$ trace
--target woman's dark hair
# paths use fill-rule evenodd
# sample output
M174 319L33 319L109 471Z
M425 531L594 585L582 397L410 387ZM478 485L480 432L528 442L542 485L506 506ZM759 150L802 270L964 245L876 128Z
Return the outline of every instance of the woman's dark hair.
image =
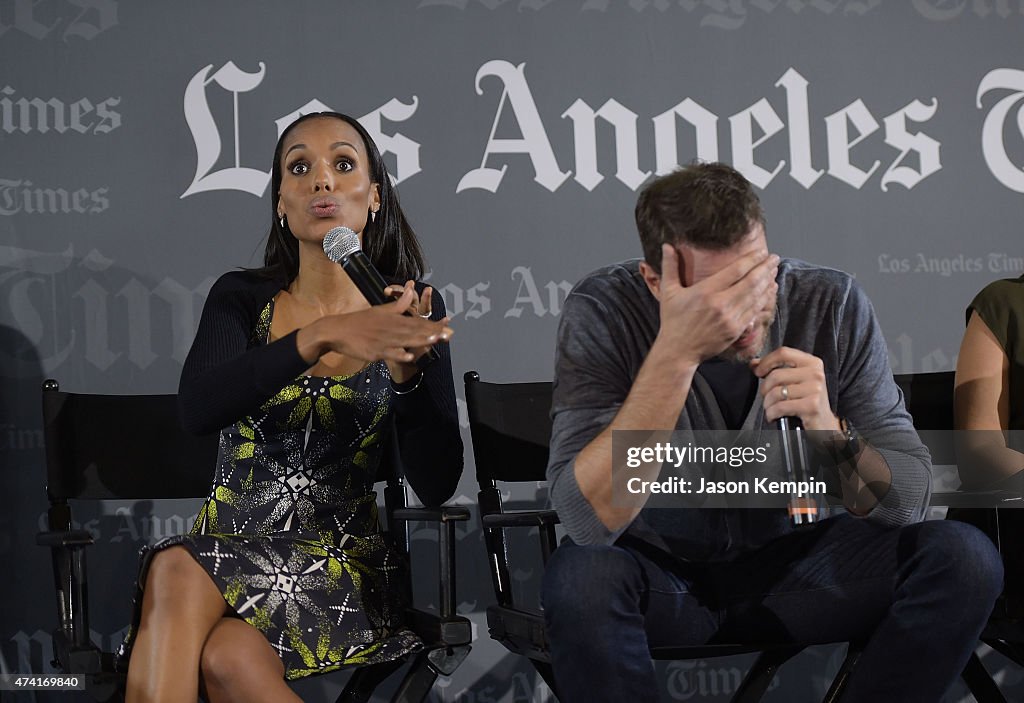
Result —
M419 243L400 206L397 192L392 184L382 157L375 143L365 129L353 117L335 112L317 112L303 115L290 124L281 135L274 151L271 186L271 224L264 256L264 265L258 273L290 283L298 275L299 263L298 242L287 227L287 220L282 228L277 213L282 177L281 159L283 146L288 135L298 125L311 119L330 118L342 120L352 126L360 135L366 148L370 170L370 182L378 184L380 204L375 220L368 219L362 234L363 250L382 274L402 281L421 278L424 270L424 259Z

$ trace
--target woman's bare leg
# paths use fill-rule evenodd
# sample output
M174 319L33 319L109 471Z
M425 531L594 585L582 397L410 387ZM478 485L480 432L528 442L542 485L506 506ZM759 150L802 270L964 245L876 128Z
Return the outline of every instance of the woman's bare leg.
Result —
M301 703L301 699L285 684L283 663L264 636L243 620L231 617L223 617L213 629L203 646L201 658L201 677L204 688L204 696L209 703L258 703L264 701Z
M174 546L154 554L144 585L141 620L129 663L126 696L126 703L144 703L150 701L195 703L198 697L200 657L204 643L213 629L223 617L227 607L223 597L211 578L183 546Z

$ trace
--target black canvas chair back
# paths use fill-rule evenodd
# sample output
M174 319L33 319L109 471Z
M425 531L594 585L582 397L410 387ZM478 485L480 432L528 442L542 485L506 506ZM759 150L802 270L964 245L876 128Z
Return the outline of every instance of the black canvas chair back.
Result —
M949 430L953 428L953 394L955 371L909 374L894 374L894 380L903 392L906 407L913 417L915 427L919 429Z
M37 542L51 550L57 606L57 627L53 634L54 666L63 672L85 676L88 696L98 701L123 701L124 672L116 671L112 653L101 650L90 640L86 548L94 542L89 531L73 529L73 501L191 498L205 498L209 492L218 452L218 434L196 437L180 429L176 395L107 395L62 392L56 380L45 381L42 396L48 496L48 530L37 535ZM384 490L387 525L401 549L409 547L404 528L409 521L433 522L439 528L440 596L439 613L410 609L406 614L409 625L427 645L416 657L392 700L411 703L425 699L439 674L450 675L470 651L471 622L455 614L455 523L467 520L470 512L465 507L407 508L396 446L392 438L382 458L377 481L387 481ZM368 701L375 687L404 662L399 661L356 669L337 701Z
M489 635L512 652L525 656L557 695L551 664L550 651L542 612L525 606L515 599L509 580L511 569L506 532L509 528L538 528L541 560L546 563L556 545L557 513L548 509L505 511L498 483L543 481L545 477L551 431L550 415L552 388L551 382L515 383L494 383L482 381L476 371L464 374L466 399L479 487L479 509L496 602L487 608ZM724 643L697 647L668 647L651 649L654 659L696 659L759 652L759 656L733 697L733 701L751 702L760 700L779 667L803 648L790 645L745 645ZM850 666L844 666L824 700L837 701Z
M912 416L914 425L932 455L932 464L956 464L956 454L952 431L954 426L953 405L954 371L911 374L895 374L894 378L904 395L905 407Z
M551 429L550 419L552 386L550 382L502 384L479 382L479 376L471 372L466 377L466 390L473 395L466 405L472 407L471 430L474 449L489 458L486 463L477 465L478 480L482 482L507 481L544 481L548 457Z
M205 497L209 491L218 448L218 435L197 437L179 430L176 395L94 395L61 392L53 381L43 394L48 493L51 500L84 499L137 499ZM128 456L139 460L135 470L127 470Z

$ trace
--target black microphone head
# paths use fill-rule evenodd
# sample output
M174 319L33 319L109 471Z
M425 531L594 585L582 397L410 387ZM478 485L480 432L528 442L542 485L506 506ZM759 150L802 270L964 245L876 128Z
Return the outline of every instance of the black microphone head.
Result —
M336 263L341 263L343 259L355 252L362 249L357 234L348 227L338 226L328 231L323 242L323 249L328 258Z

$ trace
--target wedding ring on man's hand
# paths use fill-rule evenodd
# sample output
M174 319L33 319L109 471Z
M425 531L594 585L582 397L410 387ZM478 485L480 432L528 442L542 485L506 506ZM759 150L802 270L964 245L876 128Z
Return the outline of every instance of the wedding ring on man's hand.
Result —
M420 317L425 319L429 319L431 316L432 312L426 312L428 313L421 314Z
M789 400L789 393L787 385L781 385L781 397L783 401Z

